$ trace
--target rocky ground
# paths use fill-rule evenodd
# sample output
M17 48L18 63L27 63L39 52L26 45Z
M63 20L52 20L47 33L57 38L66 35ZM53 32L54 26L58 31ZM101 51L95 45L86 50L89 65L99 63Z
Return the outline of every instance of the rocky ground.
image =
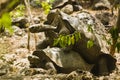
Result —
M31 45L31 51L29 52L27 48L27 33L23 30L19 28L17 28L16 27L15 32L12 36L6 34L6 36L2 36L0 39L0 46L1 44L0 51L0 80L119 80L120 78L120 54L116 53L117 64L116 62L116 64L118 69L117 69L112 73L108 76L102 76L98 77L94 76L90 73L86 71L82 71L78 70L74 71L69 74L56 74L53 72L49 70L49 71L44 70L40 68L33 68L35 69L29 68L29 62L27 58L29 54L30 56L32 52L35 48L34 47L35 43L33 34L31 34L31 41L30 39ZM43 33L38 33L40 34L36 34L39 36L39 40L42 40L44 38Z
M68 74L57 74L49 70L44 70L40 68L29 68L29 64L30 65L28 60L27 57L32 54L32 53L35 49L35 43L34 34L31 34L30 45L30 51L28 51L27 46L27 39L28 37L26 29L20 29L19 27L15 26L13 26L14 30L14 34L12 35L11 35L6 32L0 35L0 80L120 80L120 54L118 53L114 54L117 60L116 66L117 64L117 69L112 73L108 76L102 76L98 77L94 76L90 73L86 71L82 71L78 70L72 72ZM37 41L43 40L44 38L44 33L37 33ZM45 19L43 18L42 18L43 20ZM35 14L34 12L33 14Z

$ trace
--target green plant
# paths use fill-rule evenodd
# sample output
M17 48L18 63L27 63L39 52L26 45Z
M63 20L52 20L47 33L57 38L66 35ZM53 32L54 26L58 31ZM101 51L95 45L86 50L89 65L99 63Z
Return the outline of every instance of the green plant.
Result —
M44 1L41 3L42 7L45 12L45 14L47 14L51 11L49 10L52 9L52 3L55 1L53 0L48 1L50 2Z
M11 18L9 14L10 10L11 11L18 5L22 2L24 1L22 0L5 0L5 1L4 5L0 5L1 6L0 17L0 32L2 28L3 29L7 30L11 33L13 33L13 30L11 26Z
M9 14L10 13L5 13L5 15L4 13L0 19L0 30L3 26L5 29L6 30L7 30L11 33L13 33L13 30L11 26L11 18Z
M54 40L54 45L53 43L54 46L59 45L64 48L64 47L68 46L73 45L80 39L81 39L81 37L80 33L76 31L77 32L72 33L74 34L66 35L61 35L57 38Z
M91 48L94 44L94 43L92 39L91 39L87 41L87 48ZM93 32L92 25L90 24L88 24L87 28L88 32L94 33Z
M40 0L35 0L35 4L39 4L37 5L41 4Z
M116 26L113 27L113 28L111 28L110 33L111 34L111 38L113 39L111 40L110 53L111 55L114 55L115 52L117 48L118 53L120 51L120 36L119 36L119 33L120 33L120 1L119 0L115 0L115 3L114 6L116 6L116 8L118 8L118 16L117 16L117 23L116 23ZM117 5L117 6L116 5Z
M87 48L91 48L94 44L93 39L92 41L91 39L87 41Z
M60 35L56 40L55 38L53 46L60 45L62 47L66 47L67 46L74 45L80 38L81 40L81 37L80 32L76 31L72 34L66 35ZM91 39L87 41L87 48L91 48L94 44L94 41ZM88 25L87 28L88 32L93 33L92 25Z
M25 5L21 4L17 6L14 10L10 12L10 16L15 18L20 17L25 15L24 10L25 12Z
M117 27L112 27L114 28L111 28L109 32L110 32L111 36L111 42L110 53L113 55L115 52L115 50L116 48L119 53L120 49L120 42L119 38L120 40L119 36L118 29Z

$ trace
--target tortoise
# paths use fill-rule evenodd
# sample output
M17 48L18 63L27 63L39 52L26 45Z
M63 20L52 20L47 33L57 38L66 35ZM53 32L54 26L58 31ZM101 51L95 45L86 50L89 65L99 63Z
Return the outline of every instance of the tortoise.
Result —
M33 68L41 68L49 70L47 69L53 69L53 70L58 72L56 73L69 73L73 71L73 70L77 70L77 69L86 71L90 71L92 69L93 65L94 64L89 64L85 62L83 58L80 56L79 55L77 52L73 51L72 50L67 53L65 53L63 49L57 47L53 47L51 48L47 48L43 50L38 50L34 51L32 55L34 56L29 56L28 59L30 62L30 67Z
M46 33L46 31L45 32L47 36L48 41L41 43L38 45L37 46L41 46L47 44L45 47L40 48L38 47L38 49L43 49L47 47L47 46L54 47L50 44L53 43L54 37L51 37L53 34L52 35L48 34L47 33L53 32L56 37L62 34L67 35L72 34L76 31L80 32L81 36L81 39L73 45L72 46L69 50L72 50L78 53L86 62L86 63L90 64L94 64L94 68L91 71L97 75L101 74L105 72L105 73L109 73L115 69L115 67L116 59L110 55L109 56L108 51L106 45L107 45L105 41L101 39L103 38L102 37L106 35L106 33L104 25L93 16L89 13L84 11L80 12L76 12L70 15L66 14L59 10L55 11L54 9L47 17L47 22L46 20L45 25L49 25L56 26L56 28L51 30L48 29ZM94 44L91 48L87 48L87 43L90 39L91 40L95 43ZM100 64L98 63L103 63L105 66L98 65ZM88 29L89 27L91 30L90 32ZM109 66L110 64L112 67L111 69ZM30 29L31 33L33 29ZM101 68L102 67L102 69L98 69ZM59 47L61 46L56 46ZM111 61L110 63L108 62ZM48 42L50 43L47 43Z
M88 71L92 73L97 76L100 75L108 75L108 73L111 73L111 69L112 71L115 67L115 64L116 60L111 56L107 55L109 54L104 54L100 56L98 60L99 60L97 64L89 64L81 57L83 56L78 55L80 54L76 52L71 50L72 51L67 52L66 54L66 51L65 53L63 49L57 47L53 47L51 48L47 48L43 50L37 50L33 52L33 56L28 56L28 60L30 61L30 67L33 68L42 68L48 70L53 70L54 72L61 73L69 73L75 70L86 71ZM111 62L113 63L108 64L108 62L112 61Z
M53 43L54 39L55 38L61 34L68 35L74 33L75 31L79 31L81 35L81 39L74 45L73 44L73 48L76 52L80 52L80 56L81 55L86 59L88 63L96 63L93 61L96 61L97 57L102 53L101 51L105 52L106 53L107 53L106 46L102 45L104 44L107 45L104 40L100 39L105 35L102 33L106 33L105 28L102 24L99 23L101 22L96 22L98 21L87 12L80 12L72 15L68 15L60 11L54 11L49 14L48 13L47 20L45 23L46 25L50 25L57 26L57 27L51 30L51 29L44 30L47 37L46 39L50 39L42 42L46 42L44 43L46 44L42 43L41 43L37 46L40 46L47 44L46 46L52 46L50 45L48 44L52 43ZM94 41L94 45L90 48L87 48L87 43L89 40L93 40ZM41 31L41 29L36 27L36 28L35 30L35 26L34 28L30 28L31 33L32 32L35 32L37 29L37 32ZM88 26L90 25L92 26L90 26L93 31L93 32L88 31ZM42 49L45 48L47 47L43 47ZM51 43L46 43L49 42ZM56 36L53 36L54 35ZM80 45L81 44L83 45ZM40 48L38 47L40 49L41 47Z

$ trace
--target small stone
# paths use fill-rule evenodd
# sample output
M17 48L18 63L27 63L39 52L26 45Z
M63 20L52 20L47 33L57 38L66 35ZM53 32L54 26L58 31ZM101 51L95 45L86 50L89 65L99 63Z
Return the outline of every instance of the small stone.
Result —
M62 11L68 14L71 14L73 11L73 6L68 4L69 5L66 5L63 9L62 7Z

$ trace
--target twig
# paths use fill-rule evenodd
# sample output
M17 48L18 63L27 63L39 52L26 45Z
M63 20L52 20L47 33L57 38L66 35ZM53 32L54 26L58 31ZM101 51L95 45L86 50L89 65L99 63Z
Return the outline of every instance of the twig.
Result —
M34 23L34 22L32 18L32 15L30 7L30 1L28 0L24 0L28 13L30 17L29 24L31 21L33 25ZM27 47L30 52L30 36L29 25L28 28L28 46ZM34 33L35 41L35 46L37 42L36 36ZM31 25L31 24L30 23L30 25Z

